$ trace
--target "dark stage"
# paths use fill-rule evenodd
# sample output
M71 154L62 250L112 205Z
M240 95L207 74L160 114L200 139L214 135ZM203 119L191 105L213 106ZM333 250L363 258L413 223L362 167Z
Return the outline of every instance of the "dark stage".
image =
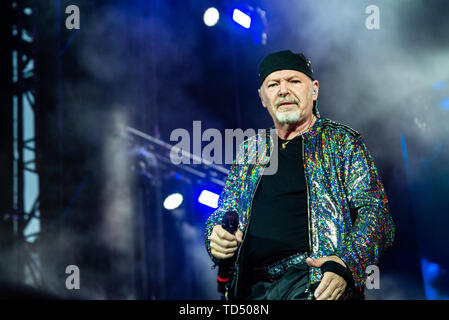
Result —
M366 300L445 300L449 298L449 254L447 236L449 228L449 18L449 2L444 0L385 0L317 1L217 0L213 1L111 0L1 0L0 28L2 47L0 58L1 143L0 170L0 295L1 299L176 300L220 300L216 285L216 274L204 244L204 225L214 210L236 151L230 130L255 131L271 127L273 121L259 100L258 64L270 52L287 49L305 54L311 60L320 91L318 107L321 116L347 125L359 132L371 153L383 181L396 231L393 245L382 254L379 263L380 287L365 289ZM184 147L183 155L174 147Z

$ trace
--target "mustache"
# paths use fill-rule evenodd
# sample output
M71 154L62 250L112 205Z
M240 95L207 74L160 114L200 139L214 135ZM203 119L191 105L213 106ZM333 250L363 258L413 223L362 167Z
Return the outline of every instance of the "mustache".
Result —
M299 99L292 97L288 97L290 98L280 98L275 101L275 107L277 108L283 103L297 103L295 104L299 105Z

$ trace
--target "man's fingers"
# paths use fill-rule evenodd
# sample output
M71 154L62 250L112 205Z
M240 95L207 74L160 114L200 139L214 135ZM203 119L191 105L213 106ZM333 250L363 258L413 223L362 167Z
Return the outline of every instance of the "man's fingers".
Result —
M319 286L315 292L315 298L318 300L335 300L339 298L344 291L346 287L346 283L344 279L340 276L334 273L330 272L325 272L322 280Z
M227 248L232 248L237 247L237 241L235 240L230 241L221 239L217 237L210 237L211 245L214 243L219 245L220 247Z
M339 279L337 280L338 282L337 287L334 291L334 293L331 297L331 300L338 300L342 295L345 291L346 287L346 283L343 279Z
M328 299L331 300L338 300L341 295L342 291L343 291L341 287L337 287L333 292L330 298Z
M209 238L210 242L211 250L212 255L220 259L226 259L232 257L237 249L238 245L238 237L230 233L223 229L221 225L214 226L214 228Z
M236 236L230 233L225 230L219 225L215 226L209 238L209 240L216 242L219 242L223 247L224 245L225 247L225 243L230 243L226 245L227 246L231 246L236 245L237 241Z
M317 298L325 291L329 284L329 278L324 276L323 277L319 285L316 289L314 293L315 298Z
M331 281L324 291L318 296L317 300L326 300L330 298L334 292L337 287L338 282L334 280L332 281Z
M318 259L313 259L309 257L306 260L307 265L311 267L321 267L322 264L327 261L327 257L317 258Z
M230 241L235 240L235 235L234 235L230 233L224 229L223 229L221 225L219 225L214 228L215 229L218 236L221 239Z
M222 239L215 235L214 235L210 237L210 242L212 247L212 244L215 244L223 248L233 248L237 247L238 243L236 240L232 240L232 241Z
M327 299L330 295L331 291L331 283L328 283L326 287L323 287L322 291L318 293L317 297L315 298L318 300L323 300Z
M242 237L243 239L243 233L239 228L235 234L236 239L238 242L242 242L243 241Z
M342 284L337 280L334 280L330 286L329 285L330 292L329 290L329 295L324 299L328 300L336 300L337 296L341 291L342 287L341 289ZM332 285L333 284L335 285Z
M230 247L224 247L219 244L215 242L211 242L211 249L213 249L218 252L225 254L229 254L235 252L237 248L237 245Z

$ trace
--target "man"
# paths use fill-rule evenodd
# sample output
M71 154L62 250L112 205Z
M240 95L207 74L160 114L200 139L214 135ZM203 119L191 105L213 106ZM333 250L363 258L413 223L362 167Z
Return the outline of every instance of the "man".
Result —
M249 139L240 146L240 153L247 155L234 162L221 195L218 208L209 218L206 225L206 246L213 261L217 264L224 259L235 259L231 282L227 285L226 298L231 299L313 299L321 300L362 299L367 267L378 262L381 251L392 244L394 235L394 225L388 210L388 203L382 183L372 159L359 133L346 126L321 117L317 108L319 83L314 77L310 62L303 54L296 54L290 51L279 51L265 57L259 68L260 85L259 94L263 107L267 109L273 120L278 142L273 145L268 137L267 147L277 145L278 169L274 175L263 175L265 166L262 162L246 163L240 159L249 159L253 150L247 144L267 137L256 136ZM223 215L228 211L239 212L239 228L233 235L221 227Z

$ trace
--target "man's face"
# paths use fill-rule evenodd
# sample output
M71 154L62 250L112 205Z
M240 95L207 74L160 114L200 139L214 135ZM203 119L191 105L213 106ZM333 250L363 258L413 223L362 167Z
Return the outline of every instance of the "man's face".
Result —
M280 70L274 72L267 76L259 90L259 95L263 105L268 111L275 122L282 124L298 123L313 116L313 102L318 98L318 81L313 81L306 75L301 72L294 70Z

